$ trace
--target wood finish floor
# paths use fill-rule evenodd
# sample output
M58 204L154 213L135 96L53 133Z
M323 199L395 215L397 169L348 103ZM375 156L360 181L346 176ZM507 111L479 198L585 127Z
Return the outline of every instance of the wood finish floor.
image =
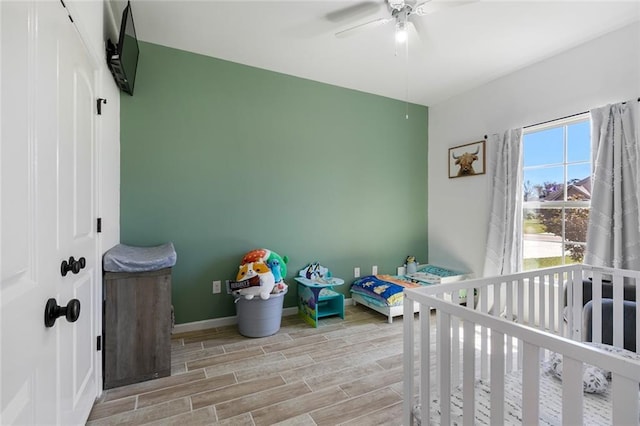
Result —
M272 336L261 338L247 338L239 335L236 325L172 336L172 376L104 391L90 414L88 425L158 424L167 425L339 425L401 425L402 418L402 317L395 318L393 324L388 324L385 316L359 305L346 307L345 318L333 317L321 319L318 329L310 327L296 315L283 317L280 331Z

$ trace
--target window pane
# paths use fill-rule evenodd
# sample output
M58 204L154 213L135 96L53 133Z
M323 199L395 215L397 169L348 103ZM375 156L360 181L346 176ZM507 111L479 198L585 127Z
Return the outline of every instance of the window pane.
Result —
M591 171L591 167L589 163L582 164L570 165L567 168L568 181L567 194L567 200L590 200L591 196L591 180L590 175Z
M558 223L561 227L562 209L524 209L523 222L523 254L524 264L523 266L525 270L559 265L563 263L563 244L561 235L555 235L552 231L557 231Z
M583 261L589 213L589 207L572 207L581 204L575 201L586 201L587 205L591 198L591 163L590 122L586 119L572 124L560 124L556 127L523 135L523 184L524 202L533 202L527 206L536 205L537 209L523 208L523 269L527 270Z
M564 200L563 184L564 180L564 169L561 165L557 167L540 168L524 170L523 183L524 181L524 201L560 201Z
M534 133L525 134L523 138L523 163L525 167L546 164L555 164L562 163L564 157L563 128L559 127L536 132Z
M568 162L585 161L591 161L590 140L590 125L588 120L583 122L574 124L567 126L568 140L567 142Z

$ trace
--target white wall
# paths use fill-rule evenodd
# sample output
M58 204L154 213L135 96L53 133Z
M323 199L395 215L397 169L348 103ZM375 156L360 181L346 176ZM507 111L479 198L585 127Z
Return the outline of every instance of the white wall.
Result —
M640 97L640 23L636 23L606 35L434 106L429 108L429 207L428 211L429 229L429 263L467 270L480 277L483 273L488 216L489 192L487 175L452 179L448 178L448 148L480 140L487 134L501 133L510 128L522 127L585 111L595 107ZM490 157L492 147L487 144L487 150Z

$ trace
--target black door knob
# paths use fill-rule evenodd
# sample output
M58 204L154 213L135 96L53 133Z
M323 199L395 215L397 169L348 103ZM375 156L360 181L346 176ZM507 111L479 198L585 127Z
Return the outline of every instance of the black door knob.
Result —
M64 259L61 263L61 274L63 277L66 276L69 271L73 271L73 267L76 262L73 256L71 256L68 261Z
M67 262L67 260L63 260L61 264L61 268L60 270L63 277L70 271L75 274L78 274L86 265L86 260L84 257L80 257L77 261L72 255Z
M74 274L78 274L82 268L81 269L81 265L79 261L74 261L71 263L70 261L70 268L72 273Z
M68 322L74 322L78 319L80 312L80 304L79 300L75 299L70 300L67 306L63 307L59 306L54 298L49 298L45 307L44 317L45 327L52 327L55 323L58 317L65 316Z

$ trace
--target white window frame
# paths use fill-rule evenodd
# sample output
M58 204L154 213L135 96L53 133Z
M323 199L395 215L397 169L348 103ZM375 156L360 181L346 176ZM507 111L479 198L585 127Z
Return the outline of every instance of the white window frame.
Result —
M525 128L523 132L523 140L525 135L554 128L563 127L563 161L560 163L550 163L542 165L525 167L523 161L523 166L521 172L524 180L524 174L526 170L538 169L562 166L564 175L564 199L566 199L568 166L578 164L584 164L584 161L574 162L568 162L567 148L567 126L590 120L590 114L587 112L581 114L536 125ZM523 201L521 214L524 218L524 211L532 209L554 209L577 208L585 208L590 210L591 199L584 201L575 200L561 201ZM562 248L568 243L582 244L586 246L586 242L570 241L565 238L565 222L563 219L562 226ZM562 250L562 265L566 264L566 255L564 250ZM593 162L590 154L589 162L591 167L591 176L593 176ZM524 244L524 227L522 233L521 244ZM521 269L524 270L524 265L521 265Z

